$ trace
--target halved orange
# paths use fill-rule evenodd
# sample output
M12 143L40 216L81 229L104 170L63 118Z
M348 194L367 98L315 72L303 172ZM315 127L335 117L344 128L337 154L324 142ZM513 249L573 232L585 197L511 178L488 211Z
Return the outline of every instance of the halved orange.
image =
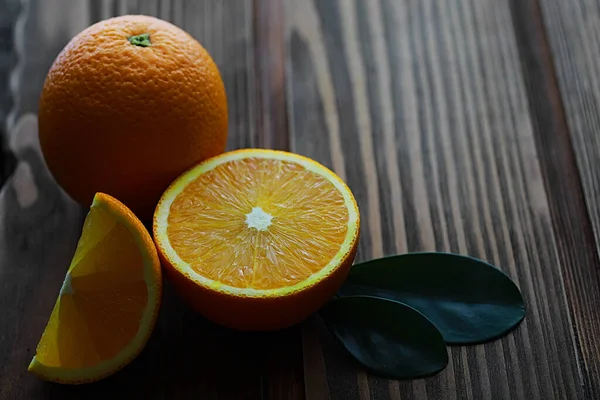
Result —
M53 310L28 370L46 380L63 383L76 384L99 380L119 370L133 360L146 344L155 323L160 304L162 286L160 264L155 246L148 232L136 216L125 206L117 200L105 194L97 193L85 221L80 239Z
M213 321L225 326L242 330L270 330L282 328L298 323L317 310L336 292L345 279L355 256L360 222L358 207L350 189L331 171L315 161L293 153L259 149L245 149L222 154L199 164L176 179L161 197L155 212L153 225L154 237L165 271L178 291L194 308Z

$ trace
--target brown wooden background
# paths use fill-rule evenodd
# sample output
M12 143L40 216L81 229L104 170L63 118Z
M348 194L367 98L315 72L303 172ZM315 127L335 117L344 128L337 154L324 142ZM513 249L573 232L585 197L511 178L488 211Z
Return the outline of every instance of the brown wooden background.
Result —
M0 115L4 120L2 175L7 177L0 194L0 399L85 398L125 397L134 398L330 399L600 399L600 259L600 131L600 3L596 0L151 0L144 1L0 0ZM187 30L207 47L220 67L228 93L230 112L230 147L269 147L296 151L331 166L349 183L359 201L364 225L359 254L361 260L388 254L420 250L455 251L486 259L506 270L519 284L528 305L528 316L515 332L501 340L482 346L451 348L448 368L433 378L405 382L389 381L367 374L342 352L316 319L284 332L246 335L215 327L187 309L168 288L156 331L143 354L123 371L100 383L74 388L43 383L25 372L45 324L76 243L85 211L66 197L47 173L37 145L36 108L44 77L54 57L72 36L96 20L127 13L144 13L167 19Z

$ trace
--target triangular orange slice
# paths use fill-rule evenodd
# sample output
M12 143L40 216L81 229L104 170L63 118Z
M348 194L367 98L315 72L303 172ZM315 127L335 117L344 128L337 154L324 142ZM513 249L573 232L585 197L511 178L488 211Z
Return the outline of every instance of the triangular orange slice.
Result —
M28 370L48 381L73 384L95 381L112 374L128 364L144 347L152 331L159 310L161 295L161 270L155 246L148 232L136 216L119 201L105 194L97 193L85 221L80 240L51 315Z

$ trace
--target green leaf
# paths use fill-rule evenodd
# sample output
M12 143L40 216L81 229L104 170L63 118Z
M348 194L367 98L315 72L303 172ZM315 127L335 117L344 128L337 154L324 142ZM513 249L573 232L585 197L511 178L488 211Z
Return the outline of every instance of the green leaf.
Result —
M461 255L445 253L411 253L377 259L355 265L351 270L349 276L339 292L340 296L359 295L368 295L398 301L409 305L422 313L439 329L448 344L472 344L485 342L499 337L510 331L524 318L525 308L522 296L518 288L508 276L494 266L477 259Z
M333 300L320 309L320 314L329 329L354 358L371 371L382 376L395 379L412 379L432 375L444 369L448 361L448 355L442 335L432 323L419 312L406 305L393 301L367 296L352 296Z

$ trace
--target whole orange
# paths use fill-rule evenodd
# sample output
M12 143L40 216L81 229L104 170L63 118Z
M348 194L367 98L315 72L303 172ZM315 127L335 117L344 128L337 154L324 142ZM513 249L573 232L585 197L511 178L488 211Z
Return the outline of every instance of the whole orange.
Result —
M90 204L96 192L103 192L120 199L142 219L149 219L162 193L174 178L198 162L221 153L225 150L228 124L226 93L220 74L213 60L201 44L183 30L165 21L153 17L128 15L104 20L85 29L70 41L57 57L48 73L39 103L39 134L42 151L50 171L63 189L75 200L84 205Z

